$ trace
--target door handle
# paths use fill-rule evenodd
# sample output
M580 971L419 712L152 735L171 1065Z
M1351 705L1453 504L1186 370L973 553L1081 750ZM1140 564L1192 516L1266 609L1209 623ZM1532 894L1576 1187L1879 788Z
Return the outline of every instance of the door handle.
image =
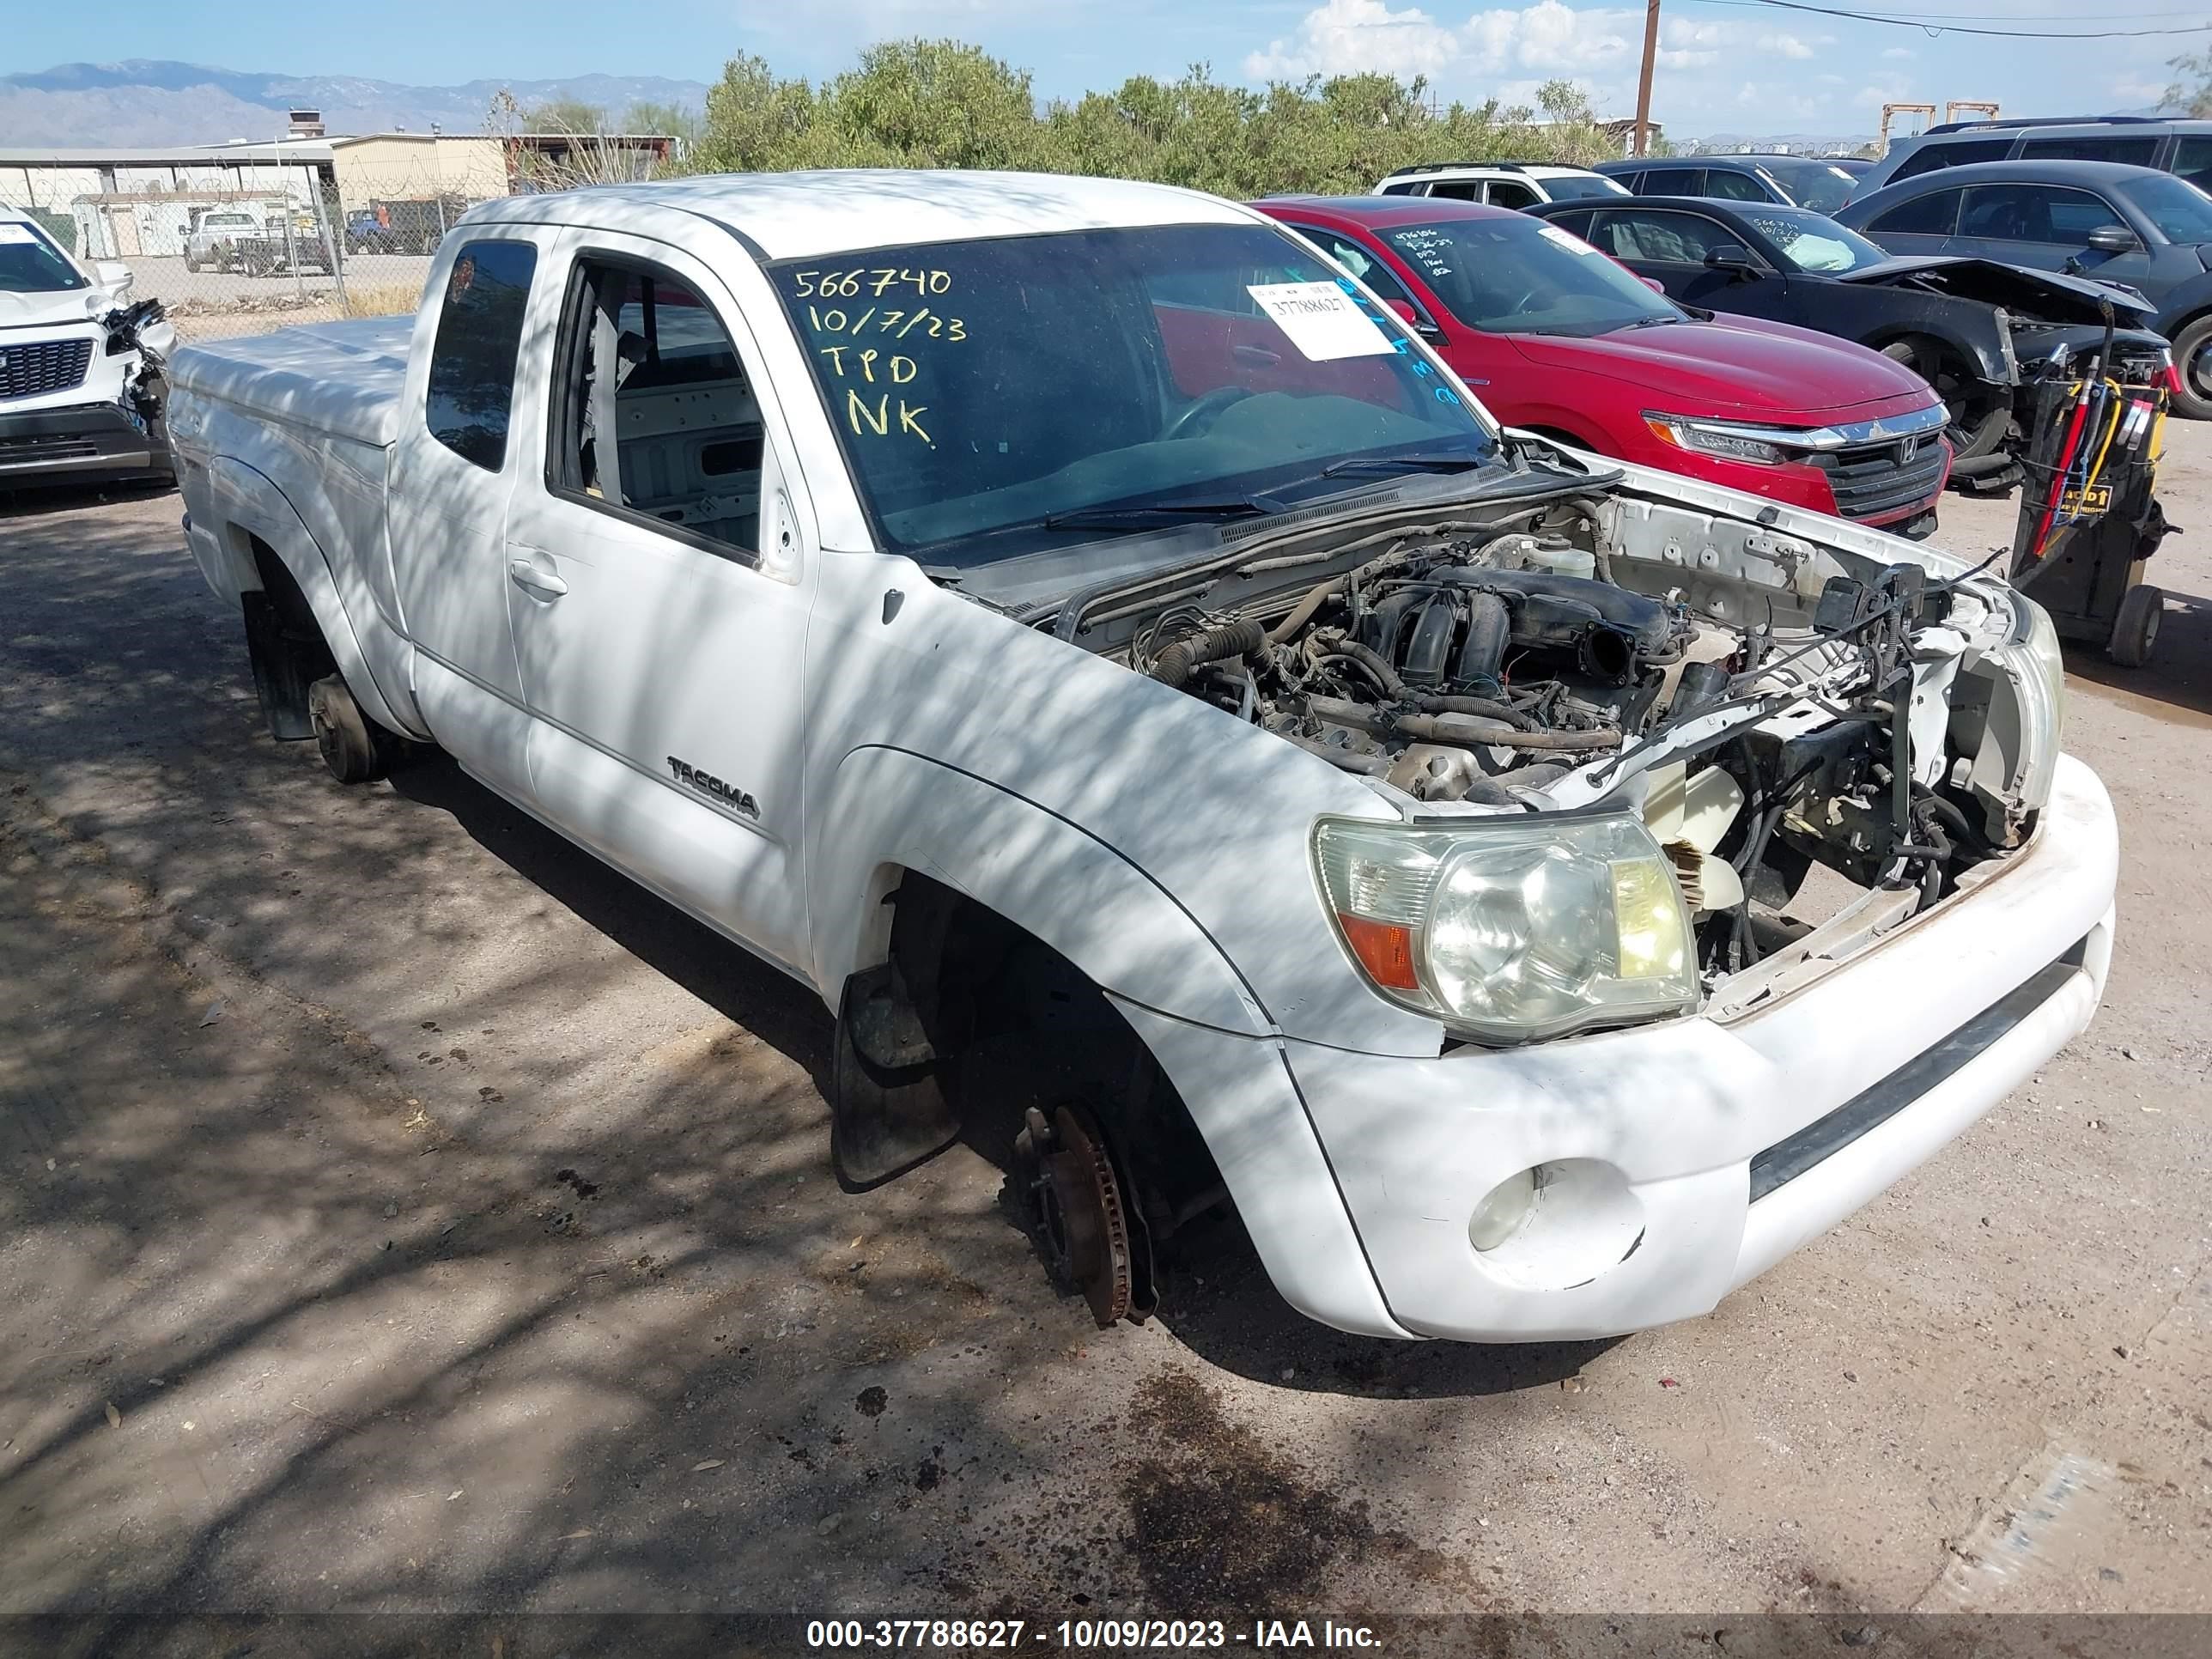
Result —
M515 559L509 562L509 577L515 584L540 597L550 599L559 597L568 591L567 583L554 572L540 568L532 560Z

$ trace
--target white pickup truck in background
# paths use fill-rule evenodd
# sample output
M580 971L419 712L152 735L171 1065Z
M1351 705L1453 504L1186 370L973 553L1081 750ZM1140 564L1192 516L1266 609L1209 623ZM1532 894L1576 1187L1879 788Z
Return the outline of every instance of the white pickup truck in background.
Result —
M174 344L173 331L154 301L125 302L134 277L128 266L111 260L82 267L28 215L0 204L0 490L30 484L88 483L167 477L171 460L161 428L161 356Z
M2118 846L2097 778L2059 751L2063 671L2049 619L2003 582L1928 546L1498 430L1462 383L1376 299L1297 237L1242 206L1157 185L1014 174L823 173L711 179L510 199L474 209L440 248L417 319L292 330L178 353L170 422L195 559L240 612L273 734L315 738L338 778L371 778L410 741L440 744L471 775L817 992L838 1016L832 1141L848 1180L882 1180L965 1134L1009 1156L1052 1267L1104 1322L1150 1310L1157 1256L1192 1221L1232 1204L1282 1295L1309 1316L1358 1333L1499 1340L1611 1334L1698 1315L1928 1158L2087 1024L2110 962Z

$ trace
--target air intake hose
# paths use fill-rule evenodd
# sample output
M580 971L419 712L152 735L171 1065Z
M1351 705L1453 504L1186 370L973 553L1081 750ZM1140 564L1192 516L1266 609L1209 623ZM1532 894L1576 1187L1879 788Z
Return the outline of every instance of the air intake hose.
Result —
M1152 678L1174 687L1184 686L1195 669L1204 664L1242 657L1260 649L1266 640L1266 632L1256 620L1243 619L1179 638L1159 652L1151 672Z

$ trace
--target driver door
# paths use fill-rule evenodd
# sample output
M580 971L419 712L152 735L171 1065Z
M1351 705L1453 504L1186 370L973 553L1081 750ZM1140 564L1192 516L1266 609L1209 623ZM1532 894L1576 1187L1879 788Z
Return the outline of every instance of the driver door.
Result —
M506 605L528 719L527 757L533 796L544 816L650 887L794 974L806 960L802 787L804 655L814 567L800 553L788 440L737 305L714 273L684 251L641 238L581 230L566 235L549 273L563 295L537 465L517 482L507 520L503 568Z

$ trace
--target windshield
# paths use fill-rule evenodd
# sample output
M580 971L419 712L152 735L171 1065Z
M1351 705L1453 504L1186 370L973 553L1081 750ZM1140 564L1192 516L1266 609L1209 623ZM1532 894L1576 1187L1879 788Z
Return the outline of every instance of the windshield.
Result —
M1876 264L1893 256L1851 230L1817 213L1802 210L1763 208L1742 210L1745 221L1769 240L1796 268L1809 272L1831 273L1852 271Z
M1540 183L1552 201L1626 195L1628 191L1615 181L1602 175L1569 175L1546 177Z
M884 546L962 568L1100 537L1103 515L1124 512L1131 534L1188 514L1197 522L1374 484L1375 472L1323 478L1339 463L1401 451L1427 462L1477 464L1497 453L1493 433L1414 348L1407 332L1288 234L1254 224L1110 229L883 249L838 258L791 260L769 267Z
M2196 186L2172 175L2163 174L2130 181L2120 191L2139 209L2169 241L2180 244L2212 243L2212 198Z
M1461 322L1487 332L1593 337L1640 324L1680 321L1681 311L1620 265L1558 226L1516 216L1458 219L1386 228L1380 234Z
M1858 182L1850 173L1829 162L1763 158L1759 164L1786 191L1796 204L1821 214L1832 213L1845 204Z
M83 276L43 235L27 224L0 221L0 292L26 294L77 289L88 286Z

